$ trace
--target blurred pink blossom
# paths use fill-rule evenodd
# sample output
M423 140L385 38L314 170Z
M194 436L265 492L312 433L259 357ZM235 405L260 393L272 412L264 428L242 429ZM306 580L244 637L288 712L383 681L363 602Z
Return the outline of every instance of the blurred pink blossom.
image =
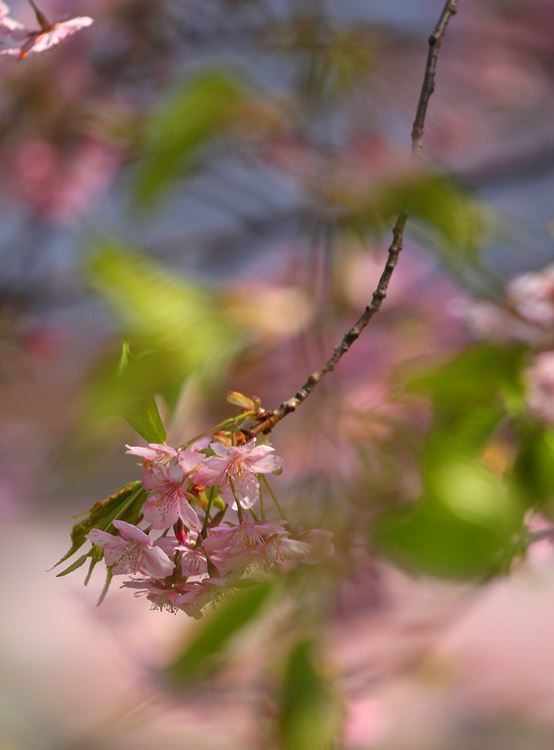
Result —
M384 703L368 695L363 695L354 699L348 704L344 729L344 737L345 743L348 747L363 748L364 750L381 742L388 733L391 726L391 721Z
M531 411L537 416L547 422L554 424L554 351L548 351L537 355L526 373L528 386L527 395L527 403Z
M551 331L554 324L554 263L538 272L523 274L512 281L508 287L508 299L520 315L527 320L535 324L549 326Z
M123 521L117 520L112 523L119 532L119 537L98 529L94 529L89 532L87 537L92 544L103 549L106 565L112 568L112 574L133 574L138 572L151 575L157 578L170 575L174 568L174 564L160 547L152 544L147 534L135 526Z

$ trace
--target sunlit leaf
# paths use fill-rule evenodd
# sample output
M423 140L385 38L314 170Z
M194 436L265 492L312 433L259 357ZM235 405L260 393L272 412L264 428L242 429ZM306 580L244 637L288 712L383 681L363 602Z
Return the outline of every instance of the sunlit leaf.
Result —
M148 442L163 443L166 437L166 432L155 401L152 396L146 396L143 401L133 404L133 407L125 411L123 415L131 426ZM118 367L118 377L124 379L132 361L132 357L129 342L125 341L122 348L122 352Z
M90 415L124 415L147 440L161 441L163 429L153 397L162 393L168 402L177 397L184 380L194 373L205 389L221 381L232 358L243 347L246 340L245 334L230 322L213 292L174 273L150 260L119 245L112 243L100 245L90 256L89 271L92 284L114 308L122 322L127 340L122 356L109 355L98 369L89 385L86 397L87 410Z
M259 583L232 593L227 600L218 604L212 613L206 614L196 627L195 631L176 658L167 668L167 676L173 685L185 687L204 677L212 674L222 665L227 650L233 639L255 620L268 600L272 590L271 583Z
M293 647L288 657L282 683L280 687L278 724L282 750L329 750L336 747L337 735L340 724L340 713L331 683L316 655L316 649L311 640L302 640Z
M441 576L465 579L490 575L500 570L510 552L514 536L521 528L524 510L512 488L495 474L477 463L453 457L449 460L445 456L434 468L434 472L427 472L424 496L413 506L387 511L376 520L371 529L373 541L383 553L410 570Z

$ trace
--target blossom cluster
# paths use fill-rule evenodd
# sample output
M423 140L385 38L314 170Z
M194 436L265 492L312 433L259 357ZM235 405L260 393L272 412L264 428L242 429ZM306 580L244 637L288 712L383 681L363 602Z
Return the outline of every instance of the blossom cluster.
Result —
M519 341L529 344L533 347L533 357L525 372L527 406L534 415L549 424L554 424L554 263L540 271L527 273L515 278L508 284L505 305L501 306L485 302L466 305L460 312L477 334L501 340Z
M127 452L142 459L142 483L146 496L139 523L144 529L119 519L112 522L117 534L93 528L86 536L92 544L103 551L105 562L111 574L138 576L124 582L123 587L136 590L136 595L145 595L155 608L184 611L191 616L199 616L203 607L226 588L242 585L248 580L256 580L256 572L274 568L284 572L300 562L315 564L333 552L330 532L320 529L292 533L286 520L266 520L264 506L260 507L261 519L253 509L260 504L260 477L281 471L282 460L269 445L256 444L255 439L238 444L237 435L225 434L218 439L204 439L182 448L150 443L146 446L127 446ZM225 518L228 512L233 515L232 521Z
M2 45L0 49L0 56L14 57L21 60L32 54L43 52L57 45L76 32L91 25L94 20L88 16L77 17L64 21L49 22L42 12L36 7L35 2L31 3L35 12L37 23L39 28L35 29L28 28L15 19L11 18L9 8L5 3L0 0L0 41Z

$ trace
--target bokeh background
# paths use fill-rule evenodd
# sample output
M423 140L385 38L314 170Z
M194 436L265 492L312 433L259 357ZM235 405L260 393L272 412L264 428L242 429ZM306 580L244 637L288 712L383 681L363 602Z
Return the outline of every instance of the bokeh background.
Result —
M554 562L548 545L537 545L513 574L475 583L471 575L486 568L489 547L456 531L461 555L445 564L430 540L421 543L432 552L411 568L369 541L365 527L378 512L416 498L422 487L418 448L432 421L429 405L405 386L417 372L458 353L473 342L463 314L479 299L501 299L506 279L554 260L553 7L549 0L462 0L444 43L426 127L424 168L409 162L409 134L423 74L427 38L441 10L438 0L296 0L73 0L49 0L42 8L50 19L89 13L96 23L46 55L0 65L0 414L0 545L2 606L0 620L0 750L177 749L191 743L199 750L327 747L320 729L326 716L336 716L339 748L391 750L551 748L554 737ZM96 606L102 575L83 588L83 570L61 579L48 570L65 550L73 517L138 473L122 446L139 439L123 419L154 392L172 441L179 442L233 413L224 396L230 388L259 396L270 409L292 393L323 360L368 300L378 278L395 209L407 203L414 218L384 309L327 382L274 432L274 445L287 464L275 487L294 522L333 529L337 552L334 560L294 584L296 606L279 597L225 648L225 666L208 680L181 680L178 661L205 623L149 610L145 601L113 586L102 608ZM483 417L492 388L480 369L507 371L514 359L487 349L475 372L461 368L450 375L471 384ZM503 438L487 445L486 468L501 474L511 447ZM136 364L124 381L114 376L123 338L130 341ZM287 727L298 706L308 729L293 746ZM29 7L13 0L13 17L33 22ZM466 405L455 387L444 397L463 411ZM455 407L438 439L457 425ZM384 533L386 550L403 544ZM490 517L492 536L506 520Z

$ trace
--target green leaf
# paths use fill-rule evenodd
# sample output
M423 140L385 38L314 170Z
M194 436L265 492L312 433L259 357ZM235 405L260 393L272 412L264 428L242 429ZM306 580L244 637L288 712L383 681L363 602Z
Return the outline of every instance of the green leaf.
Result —
M86 561L90 557L90 553L88 552L80 557L67 568L61 572L57 574L57 577L62 577L71 573L80 568Z
M113 521L119 519L133 524L138 521L146 498L145 492L139 480L123 486L115 493L97 502L92 506L83 520L73 526L71 533L71 546L67 553L56 563L54 567L58 566L79 550L86 540L86 536L91 529L96 528L109 532L113 530L112 525ZM89 553L82 559L81 566ZM68 569L64 574L72 571Z
M512 345L491 344L487 343L473 346L466 349L459 355L442 364L430 368L412 377L408 382L408 389L412 392L428 395L437 409L450 414L464 412L470 404L486 404L492 398L498 398L501 394L522 390L521 371L525 355L524 347Z
M184 86L170 96L157 110L146 124L143 141L143 160L138 172L136 184L136 198L140 206L152 204L160 199L183 173L192 168L199 157L199 151L217 136L224 133L236 110L237 106L244 98L243 85L231 74L222 70L203 71L190 79Z
M198 624L196 630L175 659L167 668L166 673L171 683L177 687L185 687L214 673L221 666L226 652L231 642L245 627L253 622L269 599L272 589L270 583L261 583L233 592L227 601L220 603L210 615L206 615Z
M106 577L104 585L96 605L98 608L102 604L109 590L113 577L112 569L109 566L106 570Z
M554 512L554 429L536 425L527 425L520 432L520 447L514 463L512 476L521 494L529 506L540 505L542 511L551 516Z
M386 511L374 522L371 532L373 541L384 554L409 570L440 576L464 579L477 578L499 572L511 550L514 536L521 528L524 509L510 485L476 462L444 455L434 468L434 472L428 471L425 480L424 496L415 505Z
M302 640L292 648L286 664L284 677L280 687L278 723L281 742L280 747L286 750L329 750L337 746L337 737L340 726L340 712L331 684L315 654L315 647L311 640Z
M205 391L221 383L232 360L248 341L245 331L231 322L217 294L197 283L189 280L116 243L104 243L98 245L89 258L89 277L93 285L113 307L120 319L127 339L122 351L108 353L91 376L85 393L83 421L88 424L108 415L124 415L140 433L157 442L161 441L163 427L153 399L157 395L162 395L170 407L175 402L185 380L193 375Z
M144 403L136 404L132 410L128 410L123 415L129 424L148 442L159 443L163 443L166 438L166 431L159 413L157 405L153 397L145 398ZM122 346L122 350L118 368L118 376L123 379L132 362L132 358L129 341L125 341Z
M438 465L443 457L456 456L475 457L482 451L493 430L511 410L511 406L522 391L521 374L525 353L524 347L481 344L472 347L445 363L430 368L409 379L407 387L408 391L428 396L433 408L433 422L423 446L422 460L423 472L427 471L427 465Z

